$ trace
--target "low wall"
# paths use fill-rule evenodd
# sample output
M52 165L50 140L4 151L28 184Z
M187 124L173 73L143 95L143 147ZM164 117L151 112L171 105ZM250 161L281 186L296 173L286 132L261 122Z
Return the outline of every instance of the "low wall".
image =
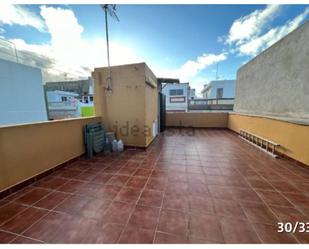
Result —
M169 127L186 127L207 128L226 128L228 123L228 113L226 112L176 112L172 113L166 113L166 126Z
M245 115L230 113L228 121L228 128L238 133L241 128L264 138L268 139L280 144L278 151L285 154L290 157L307 165L309 165L309 125L304 125L296 124L264 117L260 117Z
M61 120L10 126L0 127L0 191L4 190L57 166L63 163L81 155L85 152L84 147L83 128L85 124L97 121L101 121L101 117L90 117L88 118L81 118Z

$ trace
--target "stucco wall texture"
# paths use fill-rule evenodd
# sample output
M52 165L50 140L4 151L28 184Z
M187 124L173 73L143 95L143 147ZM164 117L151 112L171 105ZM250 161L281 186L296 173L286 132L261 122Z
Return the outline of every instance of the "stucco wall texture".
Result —
M309 118L309 25L308 21L297 29L263 52L255 58L238 70L237 77L234 111L240 113L253 114L265 116L291 118L296 121Z

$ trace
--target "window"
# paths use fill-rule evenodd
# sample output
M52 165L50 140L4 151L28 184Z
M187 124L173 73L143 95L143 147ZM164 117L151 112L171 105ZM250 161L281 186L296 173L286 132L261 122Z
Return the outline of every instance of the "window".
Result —
M185 95L183 93L183 89L171 89L170 92L171 97L172 96L179 95Z
M67 97L65 96L61 96L61 101L63 102L67 101Z
M217 97L218 99L223 97L223 88L217 88Z
M93 96L90 96L90 100L92 103L93 100Z

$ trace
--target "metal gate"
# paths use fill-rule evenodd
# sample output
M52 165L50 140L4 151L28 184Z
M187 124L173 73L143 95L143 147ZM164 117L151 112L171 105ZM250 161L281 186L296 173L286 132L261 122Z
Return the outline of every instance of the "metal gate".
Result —
M166 97L163 93L159 92L159 100L160 106L159 104L160 109L159 110L160 116L159 121L160 119L160 132L163 132L165 129L165 122L166 118L165 120L166 112Z

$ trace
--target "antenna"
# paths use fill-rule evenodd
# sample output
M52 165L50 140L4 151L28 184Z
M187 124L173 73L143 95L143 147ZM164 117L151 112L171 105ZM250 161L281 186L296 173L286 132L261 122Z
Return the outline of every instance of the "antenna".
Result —
M218 65L219 63L217 61L216 68L216 80L220 79L219 78L218 69Z
M108 26L108 20L107 13L114 19L118 21L119 21L119 19L116 13L116 5L114 4L103 4L105 5L100 5L103 10L105 14L105 20L106 36L107 52L108 70L108 76L106 80L107 80L107 86L106 90L111 93L112 91L112 84L111 73L110 62L109 45Z

